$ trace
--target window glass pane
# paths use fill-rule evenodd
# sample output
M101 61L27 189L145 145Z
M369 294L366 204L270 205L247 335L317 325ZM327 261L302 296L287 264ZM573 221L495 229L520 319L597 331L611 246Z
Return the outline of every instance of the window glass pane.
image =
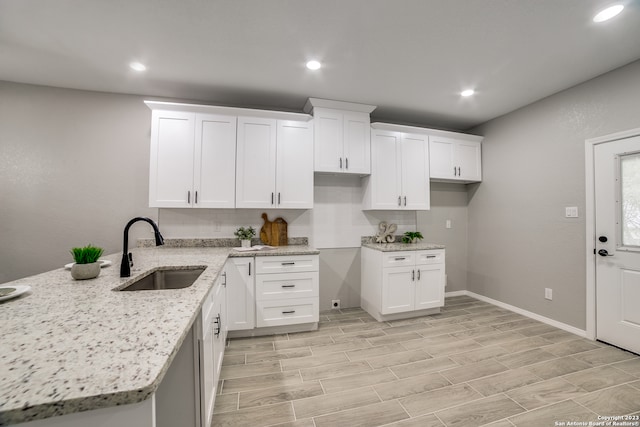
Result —
M634 154L622 157L620 162L621 168L621 198L622 216L621 220L622 234L622 246L640 246L640 154Z

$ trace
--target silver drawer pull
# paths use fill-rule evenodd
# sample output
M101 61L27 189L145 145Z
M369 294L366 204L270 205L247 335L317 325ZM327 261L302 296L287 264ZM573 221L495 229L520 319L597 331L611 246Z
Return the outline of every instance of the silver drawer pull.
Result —
M428 259L432 258L436 258L438 256L434 255L427 255L426 258L430 258Z
M293 288L296 286L294 285L281 285L282 288Z
M294 314L295 312L295 310L290 310L292 311L283 311L282 314Z
M287 265L295 265L295 262L283 262L280 264L284 266Z
M407 258L405 257L395 257L394 259L397 261L405 260Z

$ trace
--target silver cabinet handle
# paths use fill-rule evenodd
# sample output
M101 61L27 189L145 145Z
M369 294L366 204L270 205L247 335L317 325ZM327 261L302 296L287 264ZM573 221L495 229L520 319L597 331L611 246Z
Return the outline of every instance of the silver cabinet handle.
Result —
M188 204L192 203L191 202L190 200L191 192L191 191L188 191Z
M343 168L342 163L342 159L340 156L339 161L339 168L341 169Z
M348 169L348 158L345 158L345 169L349 170Z
M294 314L295 312L295 310L292 310L288 311L282 311L282 314Z
M419 281L421 277L420 273L420 270L417 270L417 278Z
M219 336L221 329L221 317L219 313L214 321L214 322L216 325L215 336Z
M412 281L415 281L415 270L412 270Z
M275 204L274 203L274 194L272 191L271 196L271 205Z
M397 261L405 260L407 258L405 257L395 257L394 259Z
M398 206L401 206L401 196L399 196L398 199Z
M435 258L438 256L434 255L428 255L425 257L429 259L433 258Z
M408 197L404 196L404 205L406 208L407 204L407 198Z
M295 262L283 262L280 264L284 266L289 265L295 265Z
M249 262L248 267L248 275L251 276L251 262Z
M195 204L199 203L198 202L198 191L195 191Z
M278 192L278 205L282 204L281 203L281 194L282 193Z
M458 176L461 176L461 169L462 168L458 167Z
M293 288L296 286L294 285L281 285L282 288Z
M222 275L224 278L224 282L222 283L224 287L225 286L226 288L227 282L227 275L225 271Z

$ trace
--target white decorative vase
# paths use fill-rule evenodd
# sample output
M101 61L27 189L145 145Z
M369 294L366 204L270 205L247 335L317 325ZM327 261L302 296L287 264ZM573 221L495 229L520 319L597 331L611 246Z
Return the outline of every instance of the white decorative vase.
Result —
M101 262L93 262L95 263L84 264L80 264L74 263L71 268L71 273L72 277L76 280L83 280L96 278L100 274L101 268Z
M246 248L252 247L251 246L251 240L249 239L245 240L241 240L241 247Z

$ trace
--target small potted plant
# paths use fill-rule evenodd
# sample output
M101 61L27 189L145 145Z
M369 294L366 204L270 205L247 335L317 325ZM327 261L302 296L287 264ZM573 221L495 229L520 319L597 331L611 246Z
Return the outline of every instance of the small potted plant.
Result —
M251 240L256 234L256 230L252 227L239 227L233 234L239 239L241 243L241 247L251 247Z
M81 248L75 247L70 250L75 262L71 268L71 275L76 280L83 280L95 278L100 274L101 264L98 260L103 253L103 249L90 244Z
M409 232L405 232L402 238L403 243L417 243L418 240L422 240L423 238L422 234L418 231L414 232L408 231Z

